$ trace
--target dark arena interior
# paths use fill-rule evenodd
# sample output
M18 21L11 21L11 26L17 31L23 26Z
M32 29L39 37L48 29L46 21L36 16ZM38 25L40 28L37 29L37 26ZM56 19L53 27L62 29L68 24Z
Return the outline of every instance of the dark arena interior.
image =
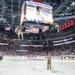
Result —
M71 75L75 75L75 70L74 72L75 66L75 0L0 0L0 71L1 75L25 75L23 74L30 75L31 73L34 75ZM51 53L51 66L52 66L51 70L47 70L46 64L47 58L48 53ZM71 71L71 73L68 73L68 68L69 66L69 71ZM11 69L15 68L15 70L13 70ZM13 72L12 73L12 74L9 73ZM30 70L30 74L29 72ZM42 66L39 66L40 65ZM10 67L12 68L9 68ZM6 73L3 73L4 72Z

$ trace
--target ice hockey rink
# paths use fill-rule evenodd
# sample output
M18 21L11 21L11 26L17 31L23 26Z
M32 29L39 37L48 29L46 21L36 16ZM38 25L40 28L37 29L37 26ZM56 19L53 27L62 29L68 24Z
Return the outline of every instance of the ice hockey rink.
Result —
M75 75L75 60L66 60L56 59L52 59L52 69L51 70L47 70L47 60L45 59L46 60L42 59L44 60L38 59L39 60L35 59L27 59L29 60L23 59L4 59L0 61L0 75Z

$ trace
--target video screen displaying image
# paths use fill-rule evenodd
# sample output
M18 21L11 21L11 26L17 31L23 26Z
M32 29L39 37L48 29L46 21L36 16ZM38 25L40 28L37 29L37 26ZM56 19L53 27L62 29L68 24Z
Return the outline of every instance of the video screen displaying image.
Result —
M40 32L40 28L43 34L45 32L49 29L49 26L41 26L41 28L35 26L36 25L29 25L25 27L25 33L39 33Z
M52 6L51 6L41 3L29 1L25 1L25 3L23 5L22 10L24 7L24 10L20 12L23 12L21 14L22 16L21 17L23 21L21 22L26 21L34 22L39 23L53 24L53 19L52 10Z

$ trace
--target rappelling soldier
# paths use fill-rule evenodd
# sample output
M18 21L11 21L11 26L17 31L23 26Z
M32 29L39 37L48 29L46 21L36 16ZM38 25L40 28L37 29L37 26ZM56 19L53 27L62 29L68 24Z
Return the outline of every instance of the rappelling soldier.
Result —
M18 35L18 39L20 39L20 37L21 37L23 41L23 37L22 26L18 26L15 30L16 34Z

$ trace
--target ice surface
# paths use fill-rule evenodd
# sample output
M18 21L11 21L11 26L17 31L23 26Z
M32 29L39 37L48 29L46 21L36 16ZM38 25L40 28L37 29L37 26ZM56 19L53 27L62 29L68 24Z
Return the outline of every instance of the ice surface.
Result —
M14 59L16 60L12 59L6 60L2 59L4 60L0 61L0 75L75 75L75 60L63 60L53 59L52 62L52 70L47 70L47 61L45 60L27 60L21 59L23 60L19 59L21 60L17 59L19 60Z

